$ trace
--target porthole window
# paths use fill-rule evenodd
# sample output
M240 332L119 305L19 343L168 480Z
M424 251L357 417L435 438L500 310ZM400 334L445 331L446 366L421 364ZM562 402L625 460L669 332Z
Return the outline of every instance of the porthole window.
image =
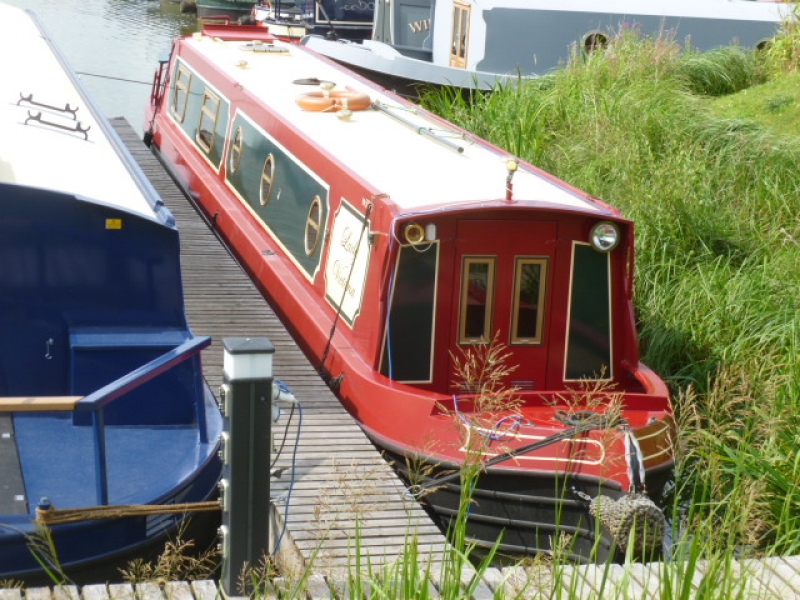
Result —
M261 206L266 206L270 200L273 186L275 171L275 162L273 154L270 153L266 158L262 172L261 180L260 199Z
M773 46L774 40L772 39L762 39L755 45L755 49L759 52L764 52L769 50Z
M306 221L305 232L305 251L308 256L312 256L315 252L319 243L321 230L322 204L319 196L315 196L311 204Z
M242 127L238 127L235 132L230 150L229 171L231 173L235 173L239 170L241 162L243 145L243 138L244 136Z
M608 36L601 32L591 32L584 37L583 46L584 52L588 55L597 50L601 50L607 47L608 43Z

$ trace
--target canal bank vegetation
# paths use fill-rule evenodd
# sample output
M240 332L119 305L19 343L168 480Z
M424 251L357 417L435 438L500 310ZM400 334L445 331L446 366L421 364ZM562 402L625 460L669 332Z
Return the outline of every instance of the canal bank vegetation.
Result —
M644 361L670 383L680 424L680 459L672 521L675 554L685 553L718 562L721 569L734 557L800 554L800 305L800 32L796 23L786 23L775 43L758 53L733 46L699 54L675 36L645 39L634 29L622 31L603 52L575 57L564 69L534 82L466 100L448 91L426 93L424 103L433 111L617 207L636 223L636 306Z
M773 45L757 54L734 46L700 54L675 35L646 40L633 29L622 31L603 52L575 56L562 70L535 81L467 99L447 90L424 93L423 102L431 110L617 207L636 224L636 306L644 362L667 380L673 393L680 434L676 485L667 509L672 536L658 580L651 582L648 598L747 598L749 582L737 566L742 558L800 555L800 312L800 31L790 23ZM436 569L422 560L411 530L405 555L393 566L376 568L356 557L336 594L341 598L467 598L490 567L491 554L480 561L463 535L463 520L456 520L461 532ZM552 585L577 576L557 553L524 561L504 573L496 598L587 598L582 585ZM243 584L263 597L302 598L315 565L294 579L279 575L270 563L243 575ZM127 574L134 580L167 568L172 579L186 577L184 570L171 568L184 559L175 558L166 568L133 564ZM600 598L633 598L630 587L601 578ZM478 577L462 579L463 568L469 564ZM362 556L357 535L352 556ZM631 574L636 565L632 559L622 567Z
M773 45L759 53L732 46L700 54L673 34L647 40L634 29L623 30L603 52L575 56L562 70L535 81L468 98L447 89L426 92L421 100L429 109L619 208L636 223L636 307L644 361L670 383L680 430L676 484L667 506L671 537L656 575L643 592L634 581L640 557L629 556L624 565L600 565L593 593L560 552L524 560L502 571L495 598L713 598L723 600L752 597L754 584L743 559L800 555L800 272L800 31L789 23ZM362 559L358 538L353 545L353 563L338 587L330 577L331 594L341 598L462 599L478 593L480 577L490 574L492 555L480 557L464 537L461 517L439 565L424 564L411 531L405 555L390 566L377 568ZM279 584L266 573L261 577L253 574L248 584L284 598L304 597L303 586ZM314 565L298 579L306 582ZM469 468L462 488L469 490ZM474 576L461 575L468 565ZM460 517L469 509L465 498Z

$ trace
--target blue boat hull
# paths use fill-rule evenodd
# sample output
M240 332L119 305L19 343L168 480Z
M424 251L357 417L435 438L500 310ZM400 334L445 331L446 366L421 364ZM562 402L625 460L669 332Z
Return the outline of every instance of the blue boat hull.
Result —
M14 579L30 585L53 584L34 554L46 561L55 558L58 566L70 581L79 584L121 580L120 568L125 568L131 559L153 560L163 552L165 541L179 537L185 541L192 540L194 549L201 552L215 542L221 515L219 511L167 514L92 520L51 526L50 532L56 556L34 551L43 539L34 522L35 506L30 514L2 515L0 523L0 579ZM221 462L218 456L218 443L213 443L200 450L203 462L161 497L152 499L149 503L165 505L206 501L217 497L217 485L221 472ZM210 439L218 441L221 419L212 419L209 426ZM75 480L92 481L85 474L73 473ZM132 454L129 460L134 464L138 457Z

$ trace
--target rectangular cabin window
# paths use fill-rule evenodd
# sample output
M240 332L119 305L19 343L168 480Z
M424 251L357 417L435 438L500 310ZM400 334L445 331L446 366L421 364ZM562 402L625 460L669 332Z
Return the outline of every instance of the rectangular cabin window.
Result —
M450 65L459 68L466 68L469 31L470 5L459 2L453 4L453 15L451 45Z
M496 259L492 257L464 257L462 268L462 283L461 287L459 343L464 344L488 343L492 336L491 328L494 294L494 283L496 267Z
M610 255L596 251L587 244L575 243L573 249L573 261L567 347L565 380L574 380L585 379L594 380L611 378L611 328Z
M185 119L189 96L190 87L192 75L190 71L180 64L177 70L170 107L173 115L181 124Z
M438 243L431 243L423 252L417 247L403 246L400 250L394 277L391 302L387 319L380 372L391 379L407 383L430 383L432 378L433 335L438 255Z
M220 98L209 90L205 90L200 115L199 125L196 135L196 140L200 147L208 154L213 146L216 127L220 106Z
M518 257L516 260L514 290L512 313L512 329L511 344L540 344L542 340L544 316L544 306L547 269L547 258L526 258Z

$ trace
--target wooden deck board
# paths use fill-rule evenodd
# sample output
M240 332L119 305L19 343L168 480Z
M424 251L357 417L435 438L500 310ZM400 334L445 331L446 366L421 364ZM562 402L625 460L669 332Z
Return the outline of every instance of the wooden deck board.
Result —
M81 590L81 594L80 598L84 600L109 600L110 596L109 595L107 586L104 584L94 584L85 586Z
M281 419L272 426L278 443L286 435L286 444L277 465L288 469L281 478L271 481L273 496L288 495L292 476L296 477L289 502L287 533L289 540L299 539L299 546L308 547L308 531L313 531L315 518L324 523L335 521L330 547L324 546L327 561L337 567L345 566L352 550L356 519L359 514L363 547L376 552L376 559L383 559L386 548L401 549L406 536L398 523L403 516L407 522L424 523L426 556L439 561L445 546L445 539L420 507L403 499L403 487L390 467L316 372L247 275L166 173L162 166L124 119L113 119L112 124L174 216L180 232L185 302L190 326L195 334L212 336L212 344L203 353L204 373L215 394L222 380L222 338L241 336L266 336L275 347L274 376L290 388L303 407L302 427L296 454L294 447L297 420L286 430L290 408L284 404ZM282 526L285 505L277 504L275 513L278 524ZM297 469L291 469L293 456Z
M133 586L129 584L109 584L108 589L110 600L134 600L136 597Z

